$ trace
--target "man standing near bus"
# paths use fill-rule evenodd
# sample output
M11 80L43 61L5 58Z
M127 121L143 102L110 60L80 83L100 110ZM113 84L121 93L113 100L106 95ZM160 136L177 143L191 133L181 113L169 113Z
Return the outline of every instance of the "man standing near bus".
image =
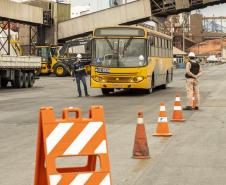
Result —
M185 73L186 81L186 89L187 91L188 105L182 109L185 110L193 110L193 97L195 98L196 106L195 104L194 110L199 110L200 101L199 84L199 78L202 74L202 71L200 66L196 59L195 53L191 52L190 52L188 56L189 60L186 64L186 75Z
M76 80L78 93L80 95L77 97L81 97L82 95L80 83L81 80L84 87L85 96L89 96L86 83L86 76L85 65L81 60L82 56L81 54L77 54L77 60L74 64L74 76Z

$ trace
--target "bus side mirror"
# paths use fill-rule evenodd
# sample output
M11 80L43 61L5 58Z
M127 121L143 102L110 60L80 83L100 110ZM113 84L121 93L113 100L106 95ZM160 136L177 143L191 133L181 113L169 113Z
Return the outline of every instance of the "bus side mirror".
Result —
M154 37L150 37L149 39L149 43L151 46L154 45Z

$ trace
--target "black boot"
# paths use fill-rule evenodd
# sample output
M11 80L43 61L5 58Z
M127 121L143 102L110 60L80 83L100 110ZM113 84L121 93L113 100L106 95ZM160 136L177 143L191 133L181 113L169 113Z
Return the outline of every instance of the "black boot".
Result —
M85 89L85 96L89 97L87 96L89 96L87 89Z
M193 110L191 106L187 106L182 109L184 110Z

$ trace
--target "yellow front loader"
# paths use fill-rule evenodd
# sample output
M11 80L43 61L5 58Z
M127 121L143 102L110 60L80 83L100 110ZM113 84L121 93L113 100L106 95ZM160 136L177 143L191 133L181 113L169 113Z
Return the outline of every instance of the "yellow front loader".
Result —
M67 76L69 72L70 71L68 66L62 63L58 60L59 54L59 47L57 46L36 46L35 51L35 55L40 56L42 59L42 64L40 73L43 75L48 75L54 73L56 76L61 77Z

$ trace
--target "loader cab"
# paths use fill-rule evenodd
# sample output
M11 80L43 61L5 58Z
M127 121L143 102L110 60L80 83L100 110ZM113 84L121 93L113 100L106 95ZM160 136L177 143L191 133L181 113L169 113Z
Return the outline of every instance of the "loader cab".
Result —
M57 63L58 53L58 47L56 46L36 46L35 51L35 55L40 57L42 58L41 73L42 74L51 74L53 71L53 66Z

